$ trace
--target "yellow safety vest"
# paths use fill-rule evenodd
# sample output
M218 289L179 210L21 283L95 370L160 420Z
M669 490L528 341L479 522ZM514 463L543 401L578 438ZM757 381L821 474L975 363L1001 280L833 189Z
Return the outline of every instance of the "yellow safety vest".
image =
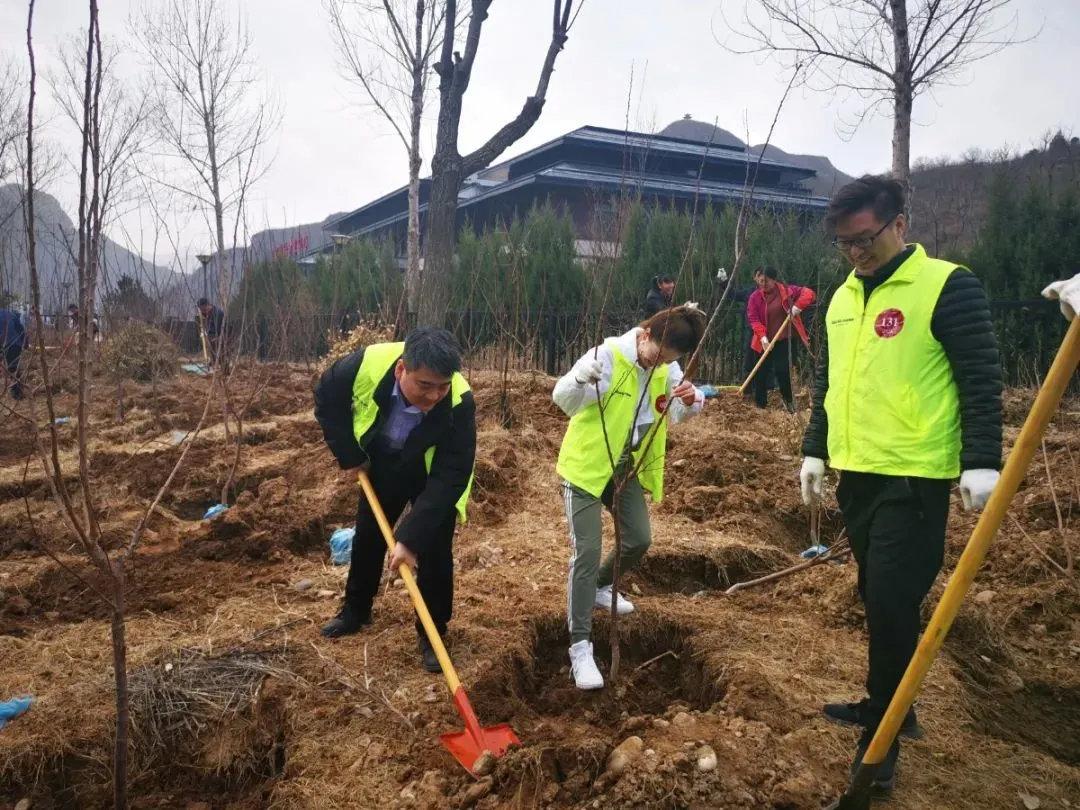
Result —
M375 391L390 369L403 354L404 342L373 344L365 348L363 358L353 383L352 402L354 435L359 443L375 423L378 412L378 406L374 398ZM471 390L465 378L456 371L451 378L451 408L459 405L464 394ZM463 524L467 521L467 505L473 481L471 473L466 489L456 504L459 522ZM430 474L436 449L433 445L425 451L425 469Z
M920 244L914 251L888 279L870 293L868 300L854 270L833 296L826 318L829 359L829 383L824 405L828 420L828 451L832 468L889 475L946 479L958 476L961 440L958 390L946 353L931 331L931 318L943 286L958 265L929 257Z
M586 405L571 418L561 446L556 471L565 480L595 497L600 497L612 476L612 456L617 464L622 457L633 430L635 415L639 402L637 365L619 351L613 339L605 342L612 354L613 364L611 385L603 397L603 426L601 422L601 409L597 401ZM667 395L668 364L661 364L652 374L649 389L650 406L654 417L653 424L639 443L639 449L632 452L632 464L638 467L637 477L643 488L650 492L653 502L662 500L667 426L667 420L659 417ZM605 427L610 445L610 457L604 435ZM638 466L642 451L648 454Z

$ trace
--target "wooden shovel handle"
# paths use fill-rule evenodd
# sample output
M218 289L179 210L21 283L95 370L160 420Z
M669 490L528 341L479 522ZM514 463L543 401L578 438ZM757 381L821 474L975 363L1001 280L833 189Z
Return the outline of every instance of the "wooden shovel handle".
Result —
M776 346L777 341L774 339L768 343L759 359L744 382L740 387L738 392L741 396L750 384L767 357ZM792 318L790 311L776 334L781 334L788 325Z

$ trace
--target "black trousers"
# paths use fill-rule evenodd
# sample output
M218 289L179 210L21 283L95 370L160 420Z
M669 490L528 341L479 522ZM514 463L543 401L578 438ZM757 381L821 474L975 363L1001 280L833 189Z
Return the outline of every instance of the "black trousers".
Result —
M951 482L947 480L889 476L843 471L840 477L837 496L858 568L858 589L865 608L869 637L869 664L866 685L872 714L883 715L916 648L921 628L921 605L943 563L944 546Z
M4 355L4 359L9 379L11 393L13 398L17 399L21 398L22 394L21 382L19 375L19 368L22 349L22 345L10 345L5 348Z
M791 404L793 400L790 372L789 339L778 340L775 347L766 358L754 378L753 385L755 404L761 408L766 408L770 377L775 374L776 383L785 402ZM755 353L755 362L761 357ZM791 344L790 351L794 350L795 345Z
M387 551L386 544L365 496L361 494L357 513L355 534L345 592L345 604L362 616L370 615L374 599L378 591ZM453 565L452 544L457 513L451 508L444 523L437 528L430 539L428 550L418 556L416 576L419 588L440 635L444 635L452 614L453 590ZM404 469L394 457L375 454L373 458L370 476L374 490L390 524L395 524L407 505L419 495L426 479L421 462L412 470ZM416 626L418 634L423 635L422 625L417 617Z

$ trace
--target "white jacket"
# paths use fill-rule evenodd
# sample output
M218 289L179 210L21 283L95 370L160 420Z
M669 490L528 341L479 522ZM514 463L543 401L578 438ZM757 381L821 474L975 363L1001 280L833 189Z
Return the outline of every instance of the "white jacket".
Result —
M615 339L620 351L625 357L632 360L637 373L637 391L638 411L635 418L633 442L636 446L654 420L652 407L646 392L650 377L650 370L642 367L638 362L637 341L642 329L636 327ZM553 401L569 416L573 416L585 406L597 401L597 385L578 383L572 370L557 381L552 394ZM610 387L614 364L611 350L605 343L596 348L590 349L581 359L594 357L602 364L603 374L599 384L600 397L604 396ZM695 387L695 403L688 407L678 398L673 399L668 408L668 416L673 425L701 411L704 403L704 394ZM682 381L683 373L677 361L668 365L667 395Z

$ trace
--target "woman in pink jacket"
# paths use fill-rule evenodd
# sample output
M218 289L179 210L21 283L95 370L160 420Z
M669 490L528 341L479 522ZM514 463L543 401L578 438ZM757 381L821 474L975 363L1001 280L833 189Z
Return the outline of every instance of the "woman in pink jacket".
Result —
M758 287L751 295L747 304L747 317L753 332L751 347L759 356L772 342L777 343L755 376L753 385L755 404L760 408L765 408L767 403L767 385L770 367L775 374L778 386L788 411L795 411L791 385L788 341L792 324L803 343L809 347L809 340L799 313L814 303L816 296L811 288L787 284L778 280L776 270L769 266L761 266L754 271L753 278ZM791 316L791 324L785 325L789 312Z

